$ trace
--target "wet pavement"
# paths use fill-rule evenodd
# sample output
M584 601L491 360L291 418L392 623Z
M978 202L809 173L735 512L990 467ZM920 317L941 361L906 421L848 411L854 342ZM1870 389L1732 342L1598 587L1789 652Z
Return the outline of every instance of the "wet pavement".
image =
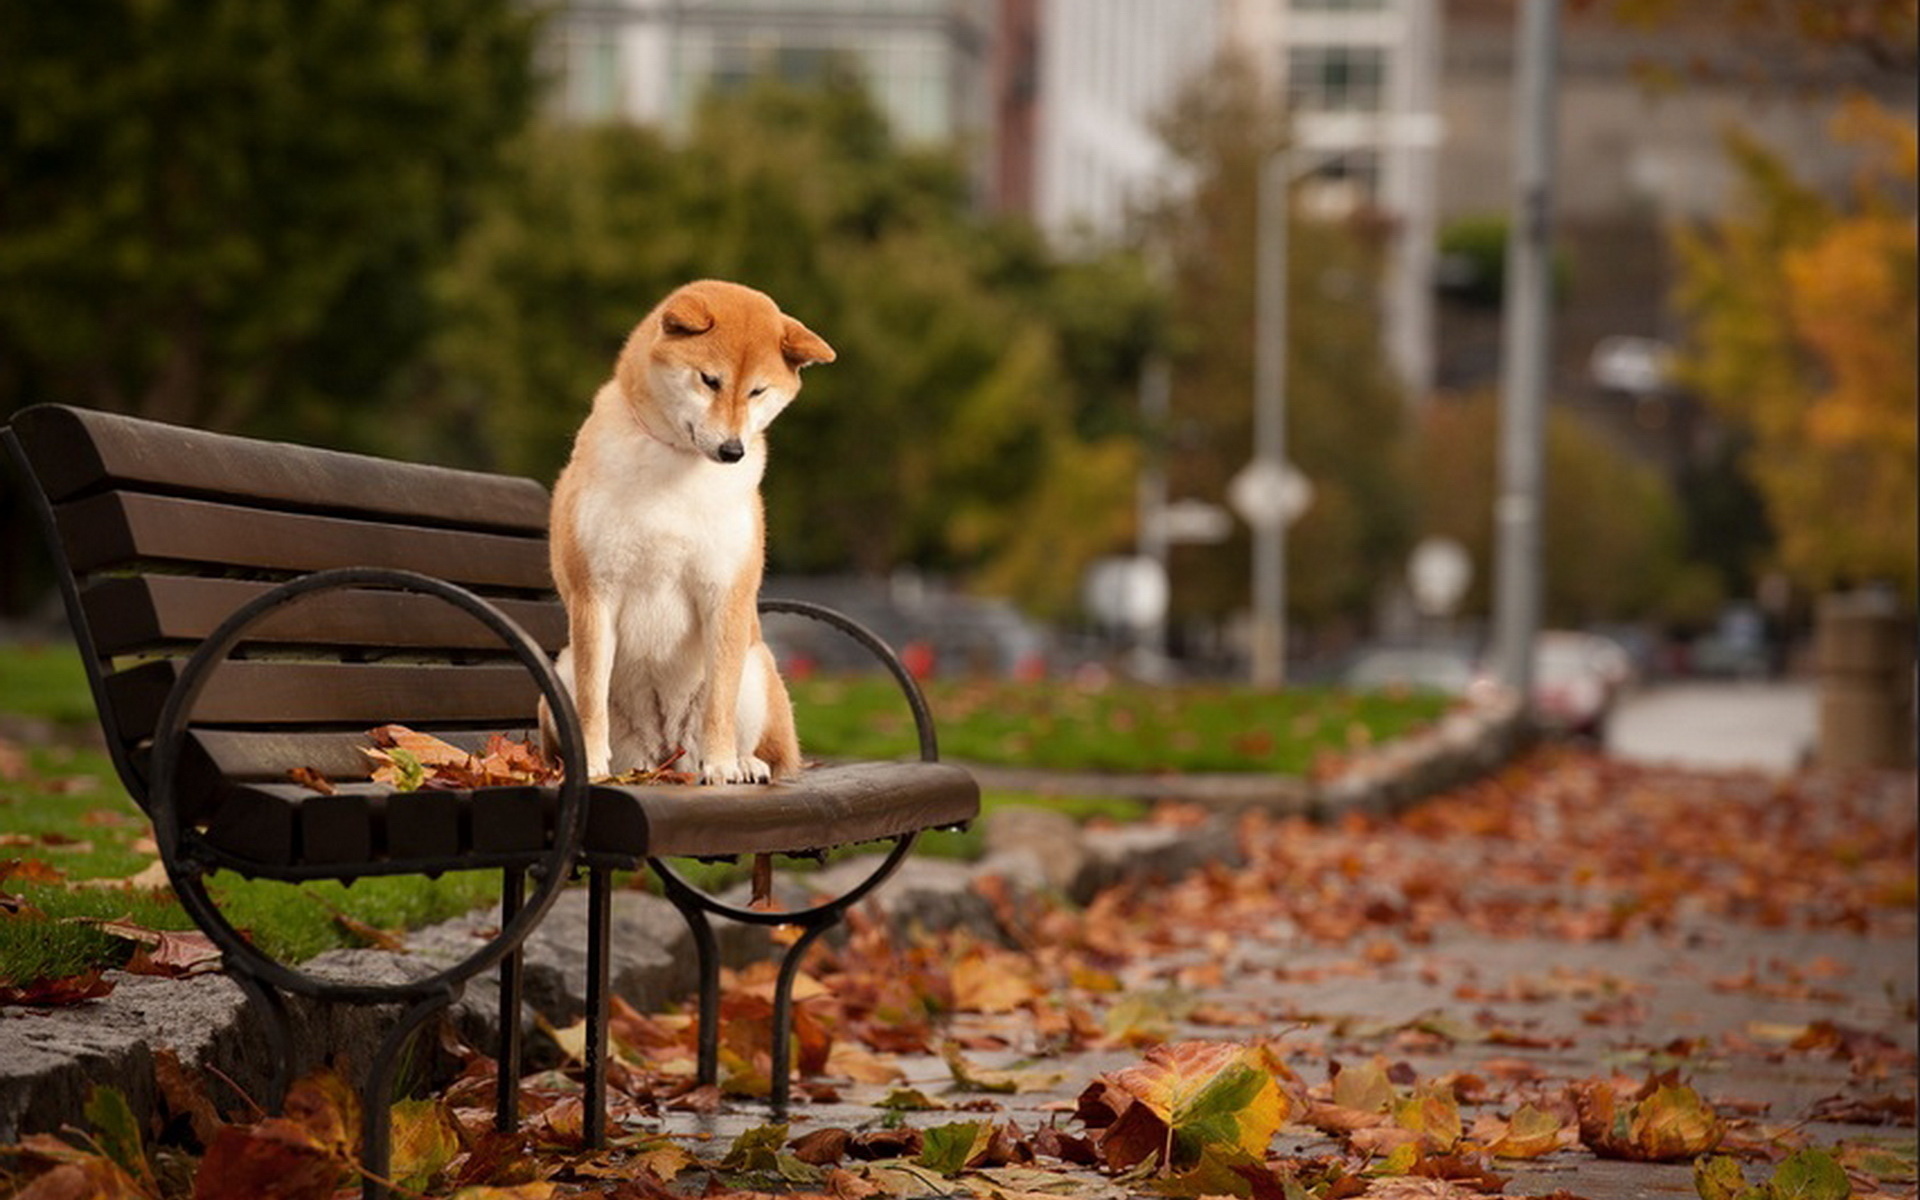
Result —
M1266 829L1245 867L1086 914L1082 926L1038 923L1029 932L1056 951L1077 937L1098 948L1124 936L1141 947L1114 964L1114 990L1067 988L1002 1012L958 1014L945 1030L975 1068L1020 1070L1034 1090L999 1096L962 1091L938 1055L897 1055L901 1084L833 1084L834 1102L796 1104L790 1131L980 1120L1077 1130L1072 1102L1095 1076L1137 1063L1150 1040L1269 1041L1307 1091L1324 1092L1335 1065L1384 1061L1407 1087L1442 1081L1460 1101L1461 1120L1510 1116L1520 1103L1567 1112L1570 1083L1673 1072L1717 1109L1754 1182L1789 1148L1893 1148L1906 1165L1887 1178L1855 1177L1858 1194L1913 1196L1916 988L1913 775L1795 776L1626 768L1592 756L1524 767L1486 794L1503 815L1477 818L1471 798L1442 811L1345 829ZM1694 1195L1691 1164L1607 1160L1576 1144L1539 1159L1485 1161L1510 1196L1659 1197ZM689 1140L705 1159L766 1116L748 1102L721 1116L674 1113L638 1124ZM1310 1161L1353 1152L1294 1116L1272 1145L1274 1155ZM1042 1159L1053 1192L1145 1194L1147 1187ZM1125 1041L1062 1038L1058 1013L1079 1006ZM1378 1179L1374 1195L1480 1195L1460 1183ZM893 1115L873 1106L893 1087L906 1085L951 1108ZM991 1180L961 1176L952 1189L991 1195ZM1857 871L1843 861L1864 839L1877 844ZM1715 832L1690 841L1688 806Z

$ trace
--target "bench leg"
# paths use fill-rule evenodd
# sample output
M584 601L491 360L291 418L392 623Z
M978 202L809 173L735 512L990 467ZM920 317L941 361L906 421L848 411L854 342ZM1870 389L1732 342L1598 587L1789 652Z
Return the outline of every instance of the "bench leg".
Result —
M793 1013L793 992L802 958L815 939L839 922L840 914L837 909L826 913L823 919L810 922L784 955L776 982L772 1025L770 1110L772 1118L777 1121L786 1119L791 1093L791 1068Z
M517 946L500 964L498 1013L496 1127L500 1132L512 1132L518 1125L519 1083L523 1068L521 1019L523 995L522 951ZM524 902L525 872L517 867L503 870L501 909L501 925L511 922Z
M718 1083L719 1012L720 1006L719 956L717 942L711 923L699 909L688 906L679 906L692 937L695 950L698 989L696 1083L700 1086L712 1086Z
M364 1173L363 1200L385 1200L389 1193L388 1181L391 1171L391 1116L393 1086L406 1044L428 1019L448 1008L456 998L459 988L429 994L407 1010L383 1040L370 1067L362 1090L363 1124L362 1169Z
M584 1138L587 1148L602 1149L606 1141L606 1098L609 1050L611 883L611 869L594 866L588 868L588 929L586 998L587 1022L585 1051Z

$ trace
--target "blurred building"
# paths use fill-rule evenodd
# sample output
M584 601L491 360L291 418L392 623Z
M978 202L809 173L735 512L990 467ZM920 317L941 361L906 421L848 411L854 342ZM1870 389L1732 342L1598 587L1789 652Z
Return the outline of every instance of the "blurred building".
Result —
M1385 285L1383 341L1391 362L1411 397L1422 397L1432 384L1434 356L1433 307L1437 220L1436 163L1443 132L1437 108L1442 39L1438 0L1220 0L1222 46L1246 57L1285 91L1294 120L1286 174L1302 181L1301 199L1309 212L1337 220L1363 214L1386 225L1390 233Z
M1169 188L1173 163L1155 127L1182 88L1207 69L1220 49L1219 6L1211 0L1039 0L1037 56L1037 129L1032 149L1036 185L1032 215L1056 239L1083 236L1110 238L1123 232L1132 210Z
M566 0L549 23L542 64L550 77L552 105L574 119L619 119L683 129L701 96L710 90L738 87L756 75L770 73L795 81L818 78L835 63L846 63L859 73L900 136L911 141L957 141L984 145L989 121L987 81L994 0Z
M1242 55L1272 86L1284 89L1297 113L1289 173L1301 180L1309 210L1335 220L1367 212L1392 230L1385 337L1393 363L1413 394L1423 393L1431 377L1434 234L1434 159L1439 132L1435 92L1440 49L1436 0L1003 0L1003 9L1039 3L1033 216L1055 238L1119 235L1135 207L1181 185L1156 128L1181 88L1199 79L1224 52Z

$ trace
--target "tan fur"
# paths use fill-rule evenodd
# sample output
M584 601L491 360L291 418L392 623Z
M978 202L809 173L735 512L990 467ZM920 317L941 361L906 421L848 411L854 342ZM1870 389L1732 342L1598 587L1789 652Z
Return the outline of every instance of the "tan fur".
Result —
M761 634L756 602L764 565L764 517L758 487L765 463L765 428L799 390L801 367L835 358L830 346L759 291L721 281L699 281L672 292L635 328L599 393L554 490L551 537L552 574L568 611L570 642L559 663L581 719L590 777L651 769L680 749L693 756L691 766L705 782L763 781L796 773L801 763L790 703Z

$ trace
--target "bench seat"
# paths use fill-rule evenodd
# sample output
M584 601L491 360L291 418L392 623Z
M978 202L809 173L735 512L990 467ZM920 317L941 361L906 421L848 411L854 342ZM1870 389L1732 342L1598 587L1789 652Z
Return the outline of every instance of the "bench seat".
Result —
M638 867L649 857L727 857L831 848L965 823L978 813L978 788L968 773L952 765L920 762L864 762L811 768L791 781L770 785L596 784L588 789L582 857L624 868ZM403 791L368 782L339 783L331 796L290 781L229 784L208 825L207 838L218 851L251 864L257 874L294 879L330 875L337 866L350 866L352 875L419 872L426 861L465 859L459 866L524 863L548 847L554 791L532 786Z

